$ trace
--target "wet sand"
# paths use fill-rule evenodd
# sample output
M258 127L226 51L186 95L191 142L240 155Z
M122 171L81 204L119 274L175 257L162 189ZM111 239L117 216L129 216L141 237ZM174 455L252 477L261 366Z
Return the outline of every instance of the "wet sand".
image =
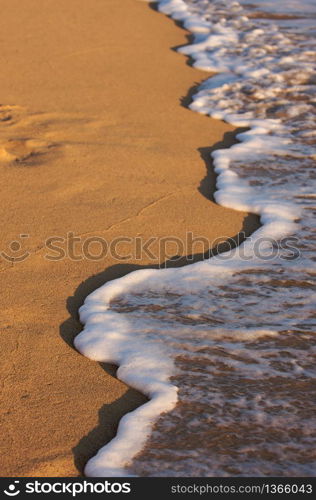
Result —
M78 308L90 292L107 281L144 266L157 266L173 255L158 255L158 242L150 247L157 257L130 255L130 245L119 245L120 259L109 255L101 259L83 258L82 246L85 239L96 236L110 242L119 237L142 238L174 236L184 239L187 231L209 239L233 237L242 231L251 232L259 224L256 217L217 206L212 199L215 182L208 156L212 148L230 144L235 140L233 126L190 112L186 107L190 99L190 90L208 75L190 67L186 58L171 49L186 43L186 32L145 3L134 0L44 0L12 0L8 2L0 0L2 45L0 53L0 155L2 212L1 257L1 382L1 471L3 476L75 476L81 473L86 460L113 436L121 416L145 401L144 396L115 379L115 367L91 362L72 348L73 337L82 329L78 319ZM68 232L80 237L73 256L50 261L45 243L49 237L65 238ZM98 246L89 249L90 255L98 253Z

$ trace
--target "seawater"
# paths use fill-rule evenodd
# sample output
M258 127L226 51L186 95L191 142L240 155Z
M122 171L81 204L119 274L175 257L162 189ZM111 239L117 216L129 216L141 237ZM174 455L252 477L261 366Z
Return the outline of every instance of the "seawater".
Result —
M315 34L316 6L313 1L277 1L162 0L157 2L159 10L184 24L192 33L192 42L178 50L192 58L194 65L216 75L202 82L190 106L193 111L224 120L245 130L237 136L240 142L229 149L215 151L212 155L217 178L216 201L223 206L259 214L262 226L237 249L183 268L137 271L103 286L88 296L79 313L85 329L74 341L78 350L91 359L119 364L118 377L147 395L150 401L125 417L120 422L117 436L87 463L86 475L195 476L310 476L315 474L315 359L316 349L315 322L315 169Z

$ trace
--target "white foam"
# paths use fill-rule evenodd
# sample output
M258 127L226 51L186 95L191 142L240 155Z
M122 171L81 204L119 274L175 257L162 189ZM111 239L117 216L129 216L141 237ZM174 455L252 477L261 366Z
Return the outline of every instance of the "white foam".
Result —
M153 269L129 274L123 279L115 280L97 290L88 296L80 311L80 319L85 325L84 331L75 338L74 343L76 348L86 356L96 361L113 363L119 366L116 377L144 393L151 400L133 412L126 415L121 419L116 437L94 457L89 461L85 469L85 474L89 476L115 476L126 475L122 468L144 445L149 434L153 423L158 415L173 408L177 400L177 388L171 385L168 381L173 372L174 364L161 345L157 346L143 339L137 339L128 322L123 319L117 313L110 311L110 304L117 296L142 282L157 274Z
M254 163L260 155L283 158L289 155L300 158L302 151L296 149L281 120L260 115L260 102L278 97L282 92L287 69L293 65L294 58L289 56L278 61L278 48L290 44L285 36L272 26L269 36L260 28L242 30L249 22L247 16L241 15L230 23L223 18L216 19L213 23L208 17L202 18L190 4L181 0L159 0L158 5L160 11L181 22L193 33L195 38L192 44L181 48L180 52L191 56L197 68L222 73L202 84L191 105L191 109L231 123L236 126L249 127L249 131L239 134L239 143L228 149L214 151L212 155L217 179L216 201L221 205L238 210L248 211L260 215L263 226L255 233L251 241L246 240L241 246L245 255L253 257L251 262L241 259L238 254L232 259L226 261L220 256L180 269L138 271L106 284L88 296L80 310L80 318L85 328L75 339L74 344L81 353L96 361L115 363L119 366L117 374L119 379L147 395L150 401L122 418L116 437L90 460L84 471L89 476L116 476L129 474L127 468L136 454L142 450L154 423L161 413L171 411L177 403L177 388L169 380L176 373L173 349L181 349L172 338L168 344L160 341L143 326L138 331L127 316L110 308L113 301L129 294L139 294L147 290L192 293L210 282L214 284L243 270L261 265L254 253L254 244L263 236L281 238L295 231L297 218L301 216L299 206L284 198L282 190L274 189L261 191L249 184L248 180L240 177L232 165L239 161ZM240 331L240 339L253 340L262 336L272 337L279 334L273 330L248 328L244 332ZM262 365L249 364L246 370L260 376L272 367L261 357ZM294 62L309 74L311 69L307 57L297 56ZM240 90L247 83L255 96L254 102L244 104L245 94ZM294 115L307 109L297 102L288 113ZM236 367L243 363L226 358L226 364ZM242 10L238 2L229 2L231 9ZM263 85L253 89L252 82L259 78ZM264 36L268 39L262 42Z

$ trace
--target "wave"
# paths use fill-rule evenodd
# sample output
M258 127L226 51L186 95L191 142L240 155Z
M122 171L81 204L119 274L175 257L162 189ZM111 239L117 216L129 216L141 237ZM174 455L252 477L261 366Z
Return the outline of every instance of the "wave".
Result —
M194 402L206 398L199 415L204 415L210 405L219 407L229 400L226 389L220 393L214 381L228 369L238 374L238 385L244 380L281 378L287 381L310 378L312 370L308 353L311 346L311 299L309 281L315 268L311 255L313 202L311 167L315 158L313 147L315 137L312 95L315 88L312 59L314 55L309 36L283 29L269 20L252 19L238 2L174 0L159 0L157 9L183 24L192 34L193 42L178 50L192 58L196 67L217 74L201 84L189 108L249 130L236 136L240 142L228 149L213 151L212 157L217 179L216 202L222 206L258 214L263 225L237 249L183 268L137 271L106 284L89 295L80 309L80 319L85 327L73 343L82 354L95 361L113 363L119 366L117 373L119 379L148 396L149 401L121 419L116 437L86 464L85 475L92 476L151 475L158 470L163 476L172 467L180 474L216 474L277 473L282 475L284 456L291 455L291 464L285 464L285 473L308 473L310 465L298 466L302 440L298 440L295 454L282 448L272 467L263 455L256 465L250 467L252 448L243 451L246 458L238 470L229 469L233 456L205 461L205 449L197 459L197 451L183 452L180 460L178 450L170 445L170 431L183 422L182 431L196 419L185 415L185 404L194 407ZM267 426L295 428L302 416L289 418L290 413L271 422L267 409L259 411L257 399L253 411L260 419L261 433L267 433ZM162 422L155 431L160 440L169 439L160 458L158 453L132 461L145 447L158 420ZM280 255L280 242L292 234L300 236L296 246L301 258L294 258L295 252ZM291 360L283 353L280 357L278 345L289 332L306 345L288 348ZM278 396L291 409L295 406L288 393ZM206 374L213 387L205 397L204 379ZM213 417L213 425L228 425L223 417ZM253 405L255 396L245 391L242 397ZM232 413L226 416L231 426L235 422ZM234 409L242 406L234 395ZM241 358L241 352L248 352L247 360ZM202 351L205 358L201 366L200 359ZM306 429L311 423L306 416ZM272 342L267 351L266 342Z

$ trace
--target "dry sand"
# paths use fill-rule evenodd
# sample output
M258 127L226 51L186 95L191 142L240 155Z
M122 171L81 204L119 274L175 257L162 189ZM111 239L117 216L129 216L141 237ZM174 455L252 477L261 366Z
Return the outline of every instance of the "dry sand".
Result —
M238 234L243 229L252 230L259 224L255 217L219 207L212 200L214 176L206 158L212 146L234 141L233 127L194 113L184 108L190 99L189 89L208 75L190 67L185 57L170 49L186 43L186 32L145 3L131 0L0 0L0 30L1 36L0 65L0 151L2 219L1 250L16 258L28 251L31 255L21 262L12 263L5 258L1 258L1 359L2 400L1 405L1 472L3 476L28 475L72 476L81 473L85 462L103 444L113 437L120 417L143 402L146 398L115 379L115 367L91 362L72 349L72 340L81 328L76 312L87 294L108 280L145 265L159 264L159 258L152 262L144 256L139 262L133 257L120 262L108 256L101 260L46 260L44 242L50 236L66 237L67 232L89 236L97 235L110 241L119 236L184 236L188 230L211 239ZM8 247L14 239L22 242L21 250L15 245ZM121 246L119 251L127 253L129 249Z

